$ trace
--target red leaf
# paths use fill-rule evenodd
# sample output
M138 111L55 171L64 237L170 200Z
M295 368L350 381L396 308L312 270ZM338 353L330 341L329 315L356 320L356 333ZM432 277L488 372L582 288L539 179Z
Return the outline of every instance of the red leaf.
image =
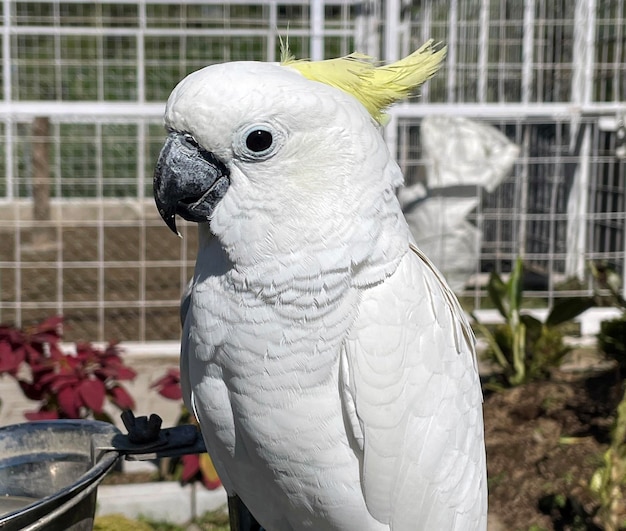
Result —
M54 411L49 411L41 410L39 411L25 412L25 416L28 420L32 421L43 420L55 420L59 418L58 412Z
M95 359L95 355L91 344L85 343L76 343L76 355L73 357L80 363L84 363L89 362Z
M13 350L9 344L5 342L0 342L0 373L7 372L11 374L15 374L20 365L24 360L24 351L20 348Z
M53 373L53 372L39 378L42 386L48 385L52 393L60 392L61 389L69 386L73 388L77 387L80 383L81 380L74 373L65 374Z
M105 355L110 356L115 356L119 358L123 351L122 347L119 344L119 342L109 342L105 350Z
M109 390L109 394L114 404L119 408L123 410L128 409L132 409L136 406L133 399L124 387L120 386L115 386Z
M66 356L57 344L50 344L50 359L57 361L65 357Z
M0 326L0 338L8 340L11 344L16 345L20 345L25 342L24 333L20 330L14 327L3 325L5 326Z
M105 386L103 382L97 379L85 379L78 386L77 391L84 405L96 413L101 413L106 393Z
M192 481L195 477L200 471L199 454L190 454L181 456L181 460L183 464L183 468L181 476L181 482L184 484Z
M43 359L35 363L29 363L34 378L39 377L43 374L49 373L54 371L54 366L47 360Z
M182 390L179 384L170 384L160 387L159 394L165 398L173 400L182 400Z
M41 386L35 383L30 383L19 379L19 384L24 394L28 399L33 400L43 400L45 393Z
M35 329L39 332L50 331L58 331L60 325L62 325L64 318L61 316L54 316L49 318L48 318L38 325Z
M181 483L186 484L199 478L207 489L212 490L219 487L221 483L213 464L207 453L199 454L184 455L180 458L183 465L181 476Z
M171 368L167 370L166 374L151 385L151 387L158 387L162 385L171 383L172 382L180 382L180 369Z
M221 486L221 480L217 476L214 478L210 478L204 475L202 475L202 482L207 489L210 490L214 490Z
M94 375L98 378L103 381L106 381L110 379L114 379L114 372L110 370L106 369L98 368L94 370L93 371L93 375Z
M95 370L94 373L103 379L111 379L123 381L128 380L133 380L136 376L136 371L128 367L121 365L118 367L114 367L108 366Z
M53 344L58 342L62 336L61 331L61 325L63 321L63 317L59 316L55 316L45 320L36 326L32 334L32 340L38 342L45 342Z
M36 349L33 345L29 343L25 343L23 347L25 354L27 360L29 364L37 363L46 358L41 351ZM53 350L51 347L51 352Z
M68 418L75 419L80 418L79 411L79 403L76 389L71 386L66 386L59 390L57 397L61 413Z
M169 369L164 377L151 384L151 388L156 388L159 394L165 398L176 400L180 400L182 397L182 390L180 384L180 371L177 369Z
M133 380L136 376L137 375L136 371L126 366L122 365L117 370L117 377L115 377L119 380Z
M42 387L51 387L53 391L59 390L55 388L61 386L66 378L64 375L60 375L55 372L53 366L47 365L49 366L39 366L33 368L33 379L37 381Z

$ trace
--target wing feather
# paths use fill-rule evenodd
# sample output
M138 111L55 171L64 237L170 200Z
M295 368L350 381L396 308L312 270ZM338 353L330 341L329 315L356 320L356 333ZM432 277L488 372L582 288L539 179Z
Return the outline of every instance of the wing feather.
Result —
M397 271L383 283L365 291L358 319L347 341L342 385L353 402L347 410L350 425L359 427L362 444L362 487L368 509L375 518L389 525L391 530L482 530L486 528L486 481L481 389L476 364L473 333L458 302L439 273L419 250L411 244L411 252L407 253Z

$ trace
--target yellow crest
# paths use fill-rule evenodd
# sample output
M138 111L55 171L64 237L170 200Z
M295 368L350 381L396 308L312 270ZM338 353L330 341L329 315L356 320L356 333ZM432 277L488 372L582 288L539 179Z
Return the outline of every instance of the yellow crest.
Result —
M431 39L407 57L388 65L378 65L372 57L363 54L355 53L341 58L312 62L304 60L297 60L289 54L287 46L283 46L281 65L297 69L306 78L335 87L357 98L381 125L385 120L384 110L392 104L408 97L413 91L436 73L446 55L446 46L434 46Z

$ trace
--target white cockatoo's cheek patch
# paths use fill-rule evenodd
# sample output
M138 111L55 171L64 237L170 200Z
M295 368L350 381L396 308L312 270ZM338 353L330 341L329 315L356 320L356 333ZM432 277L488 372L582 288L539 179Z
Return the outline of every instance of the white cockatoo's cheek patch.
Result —
M155 170L153 183L155 199L159 213L170 229L177 234L175 219L176 213L188 221L201 222L208 221L216 205L224 196L230 184L230 173L226 166L211 153L203 149L190 134L171 132L161 151Z

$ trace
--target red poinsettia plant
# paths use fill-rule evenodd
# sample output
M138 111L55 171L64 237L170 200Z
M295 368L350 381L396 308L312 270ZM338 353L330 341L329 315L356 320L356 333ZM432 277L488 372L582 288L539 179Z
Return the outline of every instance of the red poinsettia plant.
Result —
M104 409L107 400L121 410L134 408L134 400L121 382L135 379L136 372L125 365L118 345L111 343L102 350L88 343L76 344L76 354L64 352L61 348L63 317L52 317L30 328L24 329L0 324L0 374L7 374L15 379L27 398L40 402L38 410L25 413L28 420L93 418L113 422Z
M195 481L201 481L207 489L212 490L218 488L221 484L219 478L212 462L208 454L205 453L201 454L190 454L177 458L171 460L169 469L175 476L179 477L182 484L186 484ZM182 391L180 381L180 370L171 368L167 371L165 375L151 385L159 394L165 398L178 401L182 400ZM198 424L183 404L181 414L178 420L178 425L185 424Z

